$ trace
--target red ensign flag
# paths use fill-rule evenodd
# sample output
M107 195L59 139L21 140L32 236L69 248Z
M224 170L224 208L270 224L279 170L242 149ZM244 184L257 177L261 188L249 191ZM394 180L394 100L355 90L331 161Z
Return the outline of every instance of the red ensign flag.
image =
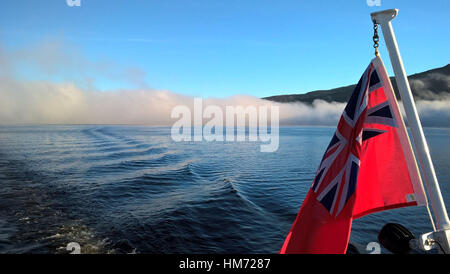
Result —
M378 57L373 59L356 86L341 117L335 133L324 155L312 184L280 252L281 254L292 253L328 253L341 254L346 252L351 228L352 220L371 213L399 207L423 205L427 203L421 180L402 117L389 79L381 59Z

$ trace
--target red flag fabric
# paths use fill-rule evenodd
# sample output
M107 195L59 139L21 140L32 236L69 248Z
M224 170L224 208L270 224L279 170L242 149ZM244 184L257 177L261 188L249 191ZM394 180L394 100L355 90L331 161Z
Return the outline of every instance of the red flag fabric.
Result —
M401 207L423 205L427 203L422 183L403 120L387 73L380 57L376 57L371 62L356 86L341 117L334 135L317 170L314 180L280 252L281 254L292 253L321 253L342 254L346 252L351 230L352 220L371 213Z

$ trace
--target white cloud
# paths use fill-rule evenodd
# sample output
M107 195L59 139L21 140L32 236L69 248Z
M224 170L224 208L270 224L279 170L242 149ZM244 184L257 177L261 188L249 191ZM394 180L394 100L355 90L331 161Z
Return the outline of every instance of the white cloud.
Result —
M144 82L145 72L136 68L120 69L109 63L96 63L88 60L80 54L67 53L67 47L60 43L47 42L36 47L8 52L0 50L0 124L127 124L172 125L171 112L176 105L184 105L193 106L193 97L178 94L165 90L155 90L148 87ZM244 95L238 95L222 99L212 98L204 99L204 106L211 104L217 105L223 108L227 105L235 106L239 105L246 106L276 105L280 107L280 125L336 125L344 107L344 103L330 103L318 100L314 101L312 105L297 103L282 104ZM440 126L450 126L450 101L446 99L437 101L419 101L417 105L425 125ZM15 74L17 67L24 64L29 65L45 73L54 74L61 70L72 72L73 79L65 79L61 82L21 80ZM92 85L85 85L86 82L95 82L93 75L99 75L110 77L127 79L136 83L137 88L126 90L118 90L100 91Z

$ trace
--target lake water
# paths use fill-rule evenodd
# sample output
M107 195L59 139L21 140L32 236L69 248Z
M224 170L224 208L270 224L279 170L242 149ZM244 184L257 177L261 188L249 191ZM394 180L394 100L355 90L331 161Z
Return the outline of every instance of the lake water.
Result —
M280 127L280 145L276 153L262 153L258 142L192 142L174 143L170 137L170 127L88 125L84 126L0 126L0 253L67 253L66 247L69 242L79 242L82 252L97 253L275 253L279 251L314 177L316 169L335 129L334 127ZM416 234L432 231L425 207L411 207L373 214L354 221L350 241L364 245L377 239L377 233L386 222L402 223ZM427 128L425 131L444 198L450 205L450 129Z

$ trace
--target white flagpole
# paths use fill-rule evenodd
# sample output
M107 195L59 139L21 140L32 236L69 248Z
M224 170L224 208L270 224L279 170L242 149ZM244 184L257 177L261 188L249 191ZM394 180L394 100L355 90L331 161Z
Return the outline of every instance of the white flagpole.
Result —
M432 161L430 155L429 150L418 115L402 60L400 54L394 32L392 27L391 20L397 16L398 9L391 9L373 13L371 15L373 22L381 26L384 38L389 54L392 66L394 71L397 84L404 107L409 126L411 130L412 136L416 151L416 155L418 159L425 182L435 219L436 227L439 230L450 230L450 223L437 179Z

